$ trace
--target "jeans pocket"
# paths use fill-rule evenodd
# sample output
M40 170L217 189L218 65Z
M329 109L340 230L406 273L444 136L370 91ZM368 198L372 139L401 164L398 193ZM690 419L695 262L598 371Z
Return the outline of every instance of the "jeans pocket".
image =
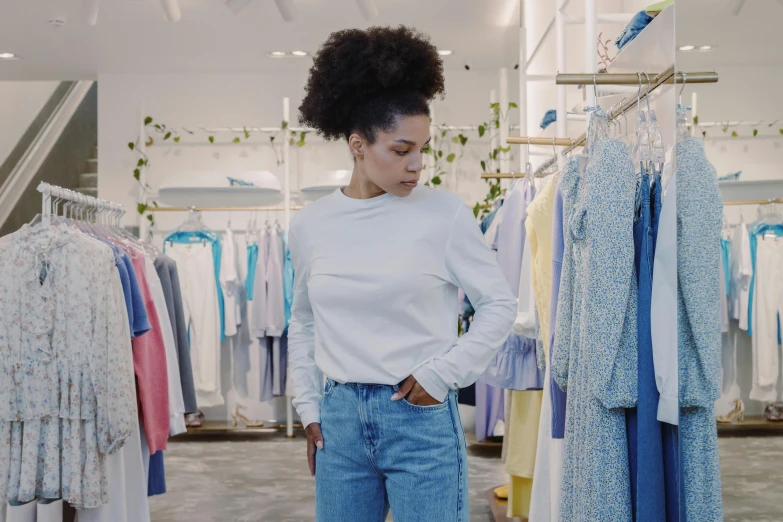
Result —
M408 407L417 411L428 412L436 412L444 410L448 407L448 396L445 401L441 403L434 405L428 405L426 406L413 404L406 400L408 399L403 398L399 401L408 406Z
M324 397L330 395L332 391L333 391L336 384L335 381L331 380L332 379L327 379L325 384L324 387Z

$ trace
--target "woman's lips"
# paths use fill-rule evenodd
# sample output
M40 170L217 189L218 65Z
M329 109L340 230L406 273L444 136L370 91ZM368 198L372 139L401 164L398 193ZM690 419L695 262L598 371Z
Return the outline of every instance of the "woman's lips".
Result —
M402 182L402 184L410 188L415 188L419 182L414 180L415 181L412 181Z

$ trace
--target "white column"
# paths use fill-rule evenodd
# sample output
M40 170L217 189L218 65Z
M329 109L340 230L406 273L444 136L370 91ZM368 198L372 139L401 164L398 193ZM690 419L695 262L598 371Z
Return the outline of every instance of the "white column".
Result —
M291 175L290 152L290 137L291 133L290 129L291 125L290 116L290 99L287 97L283 97L283 120L289 123L284 130L283 149L284 171L284 226L287 231L290 225L291 203L291 196L290 179ZM285 396L286 404L286 436L293 439L293 408L291 398ZM286 371L289 378L290 378L290 371Z
M527 36L526 32L525 13L526 4L525 0L520 0L519 50L519 101L518 106L519 114L520 136L528 136L527 107L527 76L526 72L527 66ZM519 158L519 165L518 172L524 172L525 165L528 160L528 147L519 146L518 156Z
M509 103L508 80L508 68L501 68L499 72L499 77L500 87L499 86L500 97L499 95L501 118L500 123L500 147L508 147L507 140L509 133L510 122L508 117L510 111L506 112L507 116L505 120L502 117L503 112L508 110ZM500 166L501 172L506 173L510 172L511 167L510 157L510 153L501 153Z
M558 0L555 17L556 55L556 61L557 73L566 73L566 30L565 16L562 12L568 0ZM564 85L557 85L557 103L556 107L557 113L556 132L556 136L560 138L568 137L567 120L567 87ZM561 168L563 167L564 159L562 155L558 154L558 163Z
M597 72L597 15L596 0L585 0L585 50L586 68L585 72L591 74ZM588 104L593 105L596 103L593 86L589 86L586 92Z

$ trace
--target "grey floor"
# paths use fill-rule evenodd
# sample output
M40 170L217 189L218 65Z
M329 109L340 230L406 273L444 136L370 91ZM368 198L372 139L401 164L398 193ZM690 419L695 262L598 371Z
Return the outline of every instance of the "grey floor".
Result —
M152 522L304 522L313 520L313 480L309 477L302 438L294 440L276 439L267 441L231 442L191 442L171 443L165 460L168 494L151 499ZM783 520L783 437L720 439L723 479L725 522L777 522ZM484 496L486 490L505 481L500 459L473 454L469 457L471 508L471 522L487 522L492 520Z

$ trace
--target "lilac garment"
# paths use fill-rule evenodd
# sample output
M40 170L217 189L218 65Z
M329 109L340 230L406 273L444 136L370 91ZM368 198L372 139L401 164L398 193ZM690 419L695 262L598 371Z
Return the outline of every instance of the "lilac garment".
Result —
M476 437L478 441L482 441L487 437L493 435L494 429L498 420L504 420L504 390L479 382L475 384L476 412Z
M526 233L525 223L528 205L532 202L535 196L535 186L527 179L521 179L509 190L504 201L503 221L499 225L496 238L498 263L515 297L518 297L522 263ZM538 367L536 355L536 344L534 340L511 334L479 380L485 384L504 389L519 390L542 389L544 384L544 375ZM477 404L480 402L477 396Z
M557 318L557 308L564 249L563 226L563 195L558 186L555 198L553 210L552 253L552 297L550 309L550 361L554 348L555 327ZM552 439L564 439L566 406L566 392L561 389L550 375L549 384L552 408Z

